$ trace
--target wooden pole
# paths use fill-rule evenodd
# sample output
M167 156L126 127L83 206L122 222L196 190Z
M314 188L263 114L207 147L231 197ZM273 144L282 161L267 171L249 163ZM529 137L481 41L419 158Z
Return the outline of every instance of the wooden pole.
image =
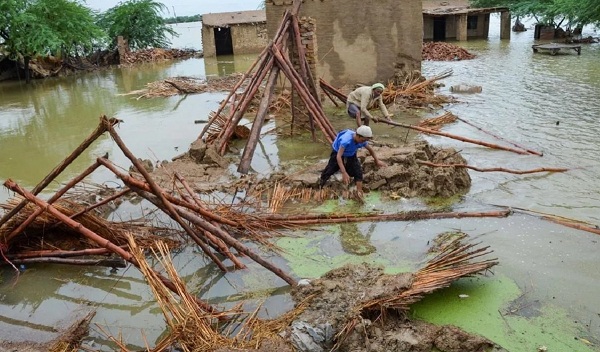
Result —
M402 127L411 129L419 131L424 133L438 135L461 141L474 144L485 146L493 149L497 149L501 150L510 151L521 155L530 154L526 151L498 145L477 140L472 139L443 132L411 125L402 124L384 119L380 119L379 122L385 123L390 125Z
M254 154L263 124L269 107L280 70L278 67L273 67L264 90L263 97L259 106L256 117L252 125L249 137L241 157L241 161L237 171L243 174L247 174L249 170L252 158Z
M28 264L37 264L41 263L46 264L63 264L83 266L101 266L115 268L124 268L127 266L125 262L122 258L110 258L88 259L75 259L52 257L35 257L37 258L17 259L11 260L11 263L15 265ZM8 263L4 262L0 262L0 265L9 265Z
M480 168L472 166L465 164L437 164L430 162L423 161L417 160L417 163L423 165L434 167L449 167L466 168L481 172L503 172L515 174L527 174L543 172L565 172L571 170L567 168L545 168L545 167L527 170L513 170L499 167L493 168Z
M53 204L57 200L69 190L98 168L100 165L97 161L95 163L86 169L86 170L66 184L65 186L53 195L48 201L49 204ZM31 213L27 219L13 229L4 239L4 243L7 244L13 238L20 233L32 222L45 210L42 208L37 208Z
M222 240L218 238L213 235L208 231L204 231L205 236L210 239L211 242L214 243L221 253L227 257L232 261L236 268L241 269L245 269L246 267L229 249ZM196 205L201 208L204 208L204 204L200 201L186 181L180 174L176 172L175 176L178 180L184 187ZM216 227L220 228L218 224L213 220L209 221Z
M247 71L243 75L233 88L230 91L228 95L222 102L219 107L216 111L215 115L208 121L199 135L198 139L201 139L206 132L214 121L218 117L229 101L239 88L252 72L256 66L261 67L264 63L267 58L268 47L265 47L258 57Z
M340 215L330 214L303 215L291 216L276 214L269 214L262 217L264 221L278 221L283 224L288 225L316 225L321 224L344 223L371 221L412 221L428 219L463 218L482 217L505 217L511 214L511 209L500 211L476 212L416 212L389 214L344 214Z
M94 141L111 127L121 121L114 119L109 119L104 115L100 117L100 123L92 133L68 156L58 165L41 181L36 185L32 191L32 194L36 195L40 192L68 167L79 155L91 145ZM26 205L27 201L25 199L0 219L0 227L3 225Z
M456 117L457 119L481 131L482 132L494 137L498 139L506 142L516 147L524 150L531 154L537 155L539 156L543 156L543 153L532 150L528 148L522 146L514 142L508 140L500 136L496 135L477 126L472 123L461 118L457 116Z
M137 170L144 178L152 190L152 191L160 200L167 214L180 225L211 259L222 271L227 271L226 267L223 264L207 246L196 234L194 230L185 222L181 218L177 213L170 202L166 199L162 190L154 181L148 172L141 163L126 146L120 137L111 125L108 130L113 139L125 155L133 164Z
M31 202L44 209L71 228L80 233L102 247L108 249L117 254L127 261L139 268L139 265L133 255L87 228L83 225L71 219L52 206L52 205L38 198L31 193L23 189L12 180L9 179L4 182L4 186L18 193ZM155 271L155 273L165 285L165 286L175 293L177 293L177 287L167 278ZM215 308L200 300L196 299L199 308L207 312L213 313L217 312Z

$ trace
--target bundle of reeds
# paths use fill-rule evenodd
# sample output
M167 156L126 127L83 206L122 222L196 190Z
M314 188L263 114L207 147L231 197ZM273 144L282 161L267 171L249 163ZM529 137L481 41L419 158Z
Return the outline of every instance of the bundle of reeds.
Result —
M443 125L452 123L457 121L457 117L453 114L447 110L443 115L431 118L426 119L420 122L417 126L427 128L434 130L439 130Z

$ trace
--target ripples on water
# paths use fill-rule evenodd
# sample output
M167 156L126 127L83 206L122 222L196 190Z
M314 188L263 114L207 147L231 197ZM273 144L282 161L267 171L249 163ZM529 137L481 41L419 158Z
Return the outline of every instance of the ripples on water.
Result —
M489 40L471 41L460 44L478 56L473 60L454 62L423 62L424 75L432 75L452 67L454 74L443 82L447 86L440 91L448 95L450 85L464 83L483 86L483 93L474 95L455 95L461 102L447 108L453 113L493 133L535 150L544 151L544 157L526 156L497 151L485 151L480 147L440 138L429 138L435 143L454 146L462 150L470 164L485 167L504 167L522 170L540 167L566 167L575 169L565 174L519 176L515 175L471 173L474 187L468 197L479 202L503 204L598 222L600 215L596 212L600 201L600 189L598 151L600 147L600 126L597 121L600 115L600 101L597 96L600 85L600 44L583 45L580 57L572 49L553 56L543 53L533 53L530 45L534 44L532 29L522 33L512 33L511 42L502 42L494 28L496 24L492 22ZM444 131L500 144L465 124L459 123L446 127Z

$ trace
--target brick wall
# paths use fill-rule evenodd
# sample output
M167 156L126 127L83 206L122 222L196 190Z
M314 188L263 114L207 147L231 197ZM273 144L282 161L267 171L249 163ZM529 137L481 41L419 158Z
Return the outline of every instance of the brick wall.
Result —
M300 12L300 17L313 18L316 28L313 46L316 51L316 80L320 77L337 86L360 83L369 84L379 81L386 82L394 76L395 67L403 67L407 70L421 70L421 52L423 33L422 10L421 0L379 0L375 1L353 0L304 0ZM292 0L266 0L268 37L272 39L281 21L283 12L291 5Z

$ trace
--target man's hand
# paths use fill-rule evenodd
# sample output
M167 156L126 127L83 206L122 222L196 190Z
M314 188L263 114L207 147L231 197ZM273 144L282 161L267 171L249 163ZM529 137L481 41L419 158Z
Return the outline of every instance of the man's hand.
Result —
M386 163L379 160L378 161L377 159L376 164L379 168L384 167L388 166L387 165Z
M350 181L350 178L347 172L343 172L342 175L342 179L344 183L344 184L348 185Z
M386 117L387 120L390 121L391 121L391 120L394 115L392 114L388 114Z
M380 120L376 117L374 116L370 119L376 123L380 122L378 121Z

